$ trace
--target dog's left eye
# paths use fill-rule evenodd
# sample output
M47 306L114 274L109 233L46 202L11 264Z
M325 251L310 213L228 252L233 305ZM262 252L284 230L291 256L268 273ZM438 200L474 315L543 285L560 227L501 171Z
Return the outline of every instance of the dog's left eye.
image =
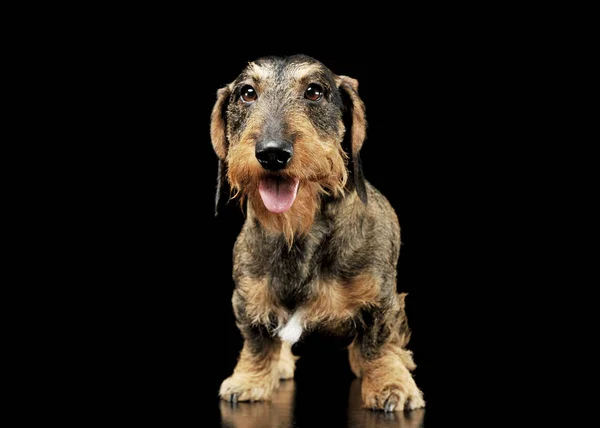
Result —
M318 84L314 83L313 83L308 86L308 87L305 92L305 98L306 98L312 101L318 101L322 99L324 91L322 86Z

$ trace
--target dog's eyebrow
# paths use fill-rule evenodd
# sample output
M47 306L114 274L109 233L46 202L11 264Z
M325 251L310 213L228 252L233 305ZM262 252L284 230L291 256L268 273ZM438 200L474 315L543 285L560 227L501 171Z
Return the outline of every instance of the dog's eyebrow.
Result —
M308 63L293 63L283 67L279 67L275 64L266 62L258 64L254 62L250 62L238 80L237 85L254 82L254 84L275 80L280 76L289 82L295 82L308 83L312 81L318 81L329 88L331 85L327 70L323 68L320 64Z
M272 77L275 73L274 67L268 63L259 65L253 62L249 63L245 73L244 74L249 78L256 81L262 81L267 80Z
M292 75L294 79L300 81L305 80L312 77L322 78L324 73L322 67L317 64L299 64L292 69Z

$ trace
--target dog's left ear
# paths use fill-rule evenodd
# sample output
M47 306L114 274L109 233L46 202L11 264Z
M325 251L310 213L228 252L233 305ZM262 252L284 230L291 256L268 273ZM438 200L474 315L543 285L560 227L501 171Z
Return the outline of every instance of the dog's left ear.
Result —
M221 197L223 192L222 188L226 179L226 167L225 163L228 150L228 144L226 132L226 110L231 92L230 86L226 86L217 91L217 99L211 114L211 124L210 128L211 140L214 150L218 158L218 171L216 192L215 201L215 216L217 216L220 206Z
M342 93L347 96L342 97L347 100L345 104L349 111L351 118L351 133L350 142L351 158L353 166L352 174L354 185L359 197L363 203L367 204L367 195L365 181L359 154L366 137L366 130L367 126L364 103L358 94L358 80L345 76L336 76L336 82Z

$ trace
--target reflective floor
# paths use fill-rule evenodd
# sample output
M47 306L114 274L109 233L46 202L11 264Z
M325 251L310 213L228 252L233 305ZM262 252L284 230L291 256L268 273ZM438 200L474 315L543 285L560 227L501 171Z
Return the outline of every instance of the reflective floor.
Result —
M348 383L338 384L333 388L329 385L318 387L313 381L309 384L299 384L294 380L283 381L271 402L260 402L250 403L244 402L233 404L223 401L219 403L222 428L248 428L271 427L282 428L293 427L297 428L334 427L405 427L415 428L424 426L424 420L426 409L419 409L411 411L386 413L362 408L360 388L360 379L355 379Z

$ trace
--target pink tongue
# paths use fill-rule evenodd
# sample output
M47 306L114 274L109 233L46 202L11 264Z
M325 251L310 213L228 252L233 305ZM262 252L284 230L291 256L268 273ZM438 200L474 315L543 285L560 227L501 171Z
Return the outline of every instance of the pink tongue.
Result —
M290 209L296 197L298 188L299 180L297 179L291 180L278 177L269 177L262 179L259 183L259 192L266 208L273 213L283 213Z

